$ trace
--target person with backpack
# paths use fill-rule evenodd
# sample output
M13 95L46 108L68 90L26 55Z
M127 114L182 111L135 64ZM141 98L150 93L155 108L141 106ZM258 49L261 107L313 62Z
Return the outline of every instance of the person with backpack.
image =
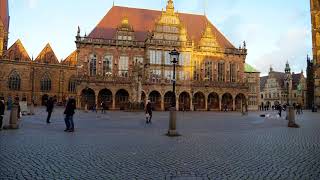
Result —
M68 132L74 132L74 124L73 117L75 113L76 106L76 102L74 98L70 98L67 103L64 113L65 115L65 119L66 129L63 131Z

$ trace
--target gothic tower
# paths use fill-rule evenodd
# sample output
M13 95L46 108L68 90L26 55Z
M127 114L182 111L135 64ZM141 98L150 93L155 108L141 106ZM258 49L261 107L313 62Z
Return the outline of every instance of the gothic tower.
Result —
M0 3L0 57L3 56L4 53L7 49L8 40L9 26L9 13L8 4L8 0L1 0Z
M320 0L310 0L311 10L312 33L313 51L314 74L315 83L314 98L314 103L320 107Z

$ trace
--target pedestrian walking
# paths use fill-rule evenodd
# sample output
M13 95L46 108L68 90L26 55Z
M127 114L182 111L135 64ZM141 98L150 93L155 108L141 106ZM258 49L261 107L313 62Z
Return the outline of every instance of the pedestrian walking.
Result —
M151 123L152 115L152 106L150 100L148 100L147 103L145 111L146 115L146 124Z
M282 117L282 106L280 105L278 105L279 116Z
M0 98L0 132L2 129L3 120L4 116L3 118L4 115L5 109L5 103L3 98Z
M76 102L74 98L70 98L67 103L64 113L65 115L65 119L66 129L63 131L68 132L74 132L74 125L73 116L75 113L76 106Z
M103 101L101 104L101 113L104 114L106 113L106 108L107 110L106 105L106 103Z
M54 101L52 97L50 97L46 104L46 109L48 114L47 117L47 121L46 119L47 124L52 123L50 121L54 106Z

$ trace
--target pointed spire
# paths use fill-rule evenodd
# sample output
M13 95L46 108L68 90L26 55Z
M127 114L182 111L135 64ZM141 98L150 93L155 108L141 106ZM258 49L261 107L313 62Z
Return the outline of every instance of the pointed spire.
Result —
M291 69L288 61L286 62L285 73L290 73L291 71Z
M273 68L271 64L270 67L269 72L273 72Z
M166 12L170 14L174 14L174 7L173 0L168 0L166 8Z
M80 37L80 27L78 25L77 36L78 37Z

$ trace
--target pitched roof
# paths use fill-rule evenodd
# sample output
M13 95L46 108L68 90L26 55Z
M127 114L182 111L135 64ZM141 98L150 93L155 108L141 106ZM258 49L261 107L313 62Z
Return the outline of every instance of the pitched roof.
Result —
M142 41L147 40L148 32L152 32L155 28L156 22L161 15L163 11L150 10L125 7L113 6L93 30L88 37L95 38L109 39L113 39L116 33L117 29L120 24L123 17L127 17L131 26L132 26L135 33L135 37L138 41ZM234 48L234 47L215 26L213 26L205 16L201 15L189 14L181 13L177 13L182 23L185 27L187 31L188 37L190 40L193 39L197 42L199 42L205 29L207 24L210 25L214 35L215 35L220 46L224 48Z
M27 61L31 61L31 59L24 47L21 41L20 40L19 38L6 52L5 56L11 60Z
M55 64L59 64L59 62L56 56L49 43L48 43L40 53L35 60L35 62L44 63Z
M260 92L262 92L264 88L268 78L268 76L262 76L264 77L260 77Z
M9 13L8 4L8 0L0 0L0 19L3 23L5 27L7 32L8 32L9 28Z
M293 89L296 90L297 90L300 83L301 78L305 77L304 76L303 73L298 73L300 74L292 74Z
M271 71L271 76L275 78L279 84L281 88L284 88L285 86L285 82L284 84L285 78L286 73L281 72L277 72L273 71L272 73ZM292 88L293 90L297 90L298 86L300 83L301 78L305 77L304 76L303 73L296 74L292 73ZM264 77L260 77L260 91L263 91L263 87L264 89L266 82L267 84L267 78L268 80L269 76L262 76Z
M250 65L246 63L244 64L245 68L244 66L245 72L246 73L261 73L258 71Z
M62 64L67 65L75 66L77 63L77 58L76 60L77 56L77 52L76 50L72 52L65 60L61 62Z

